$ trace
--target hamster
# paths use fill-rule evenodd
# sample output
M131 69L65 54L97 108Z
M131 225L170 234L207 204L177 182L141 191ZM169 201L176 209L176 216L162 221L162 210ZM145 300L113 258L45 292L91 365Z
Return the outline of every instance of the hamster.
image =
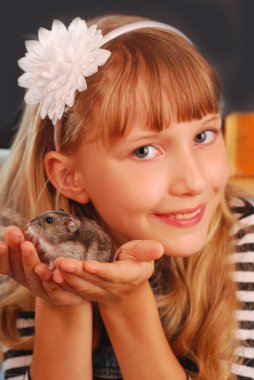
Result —
M31 219L27 225L25 231L25 237L33 243L37 250L40 260L48 265L51 269L55 268L53 262L57 257L62 256L68 258L73 258L84 261L93 259L102 262L108 262L112 261L112 247L110 238L95 221L85 218L80 219L65 212L63 208L53 211L47 211Z

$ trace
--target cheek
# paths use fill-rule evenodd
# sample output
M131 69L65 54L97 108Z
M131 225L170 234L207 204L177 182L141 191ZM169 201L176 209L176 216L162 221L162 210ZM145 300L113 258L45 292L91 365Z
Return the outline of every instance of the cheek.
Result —
M223 190L229 178L229 164L227 155L225 147L223 141L219 145L214 151L210 153L208 159L202 161L204 166L203 165L203 170L206 174L206 177L213 188L218 191Z
M88 190L90 193L91 200L98 211L102 208L113 208L130 213L135 211L153 208L158 202L161 196L160 192L164 188L163 179L157 176L157 179L152 171L146 173L144 172L135 173L135 171L129 171L124 168L120 171L116 170L114 171L111 167L111 170L107 169L101 178L96 177L90 182L90 186Z
M158 166L151 164L146 167L145 166L137 168L137 170L133 169L125 172L130 173L125 178L121 178L120 181L125 192L127 193L126 196L131 204L131 209L146 209L148 210L153 208L157 205L165 191L167 175L165 175L164 171Z

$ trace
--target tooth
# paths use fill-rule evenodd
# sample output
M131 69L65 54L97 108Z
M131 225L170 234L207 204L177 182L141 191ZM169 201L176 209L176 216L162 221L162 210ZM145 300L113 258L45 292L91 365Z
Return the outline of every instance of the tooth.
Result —
M180 219L190 219L192 218L200 212L200 209L197 210L192 213L186 214L178 214L174 215L174 218L179 220Z

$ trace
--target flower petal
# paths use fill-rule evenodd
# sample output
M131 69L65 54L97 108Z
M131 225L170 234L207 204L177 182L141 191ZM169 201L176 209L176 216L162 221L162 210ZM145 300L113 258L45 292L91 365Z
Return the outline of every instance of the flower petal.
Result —
M51 31L41 27L38 32L38 41L29 40L25 42L27 51L24 57L19 60L18 64L25 73L18 78L19 85L28 89L25 96L25 101L30 104L34 104L41 103L41 118L48 116L54 123L62 117L66 105L72 107L74 102L76 91L80 92L87 89L86 77L92 75L98 71L98 67L104 65L111 54L108 50L99 48L103 42L103 37L101 31L97 29L97 25L93 25L88 28L85 21L77 17L72 21L67 29L63 23L59 20L53 20Z

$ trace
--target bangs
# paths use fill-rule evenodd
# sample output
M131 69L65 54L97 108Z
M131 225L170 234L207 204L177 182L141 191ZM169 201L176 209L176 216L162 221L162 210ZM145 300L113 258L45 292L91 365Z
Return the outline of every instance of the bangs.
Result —
M178 122L182 122L200 119L211 113L218 113L220 92L217 78L209 63L197 51L194 47L183 38L174 33L158 30L146 32L133 32L119 37L105 46L112 54L107 63L99 69L97 74L88 78L88 89L79 95L80 110L83 114L82 125L91 124L92 128L96 126L96 137L101 139L106 145L110 145L125 135L130 117L137 108L137 104L141 104L141 109L146 120L147 128L159 132L168 127L173 119ZM89 97L89 92L93 93L93 100L89 102L91 112L83 105L87 103L84 97ZM89 115L93 122L85 123Z

